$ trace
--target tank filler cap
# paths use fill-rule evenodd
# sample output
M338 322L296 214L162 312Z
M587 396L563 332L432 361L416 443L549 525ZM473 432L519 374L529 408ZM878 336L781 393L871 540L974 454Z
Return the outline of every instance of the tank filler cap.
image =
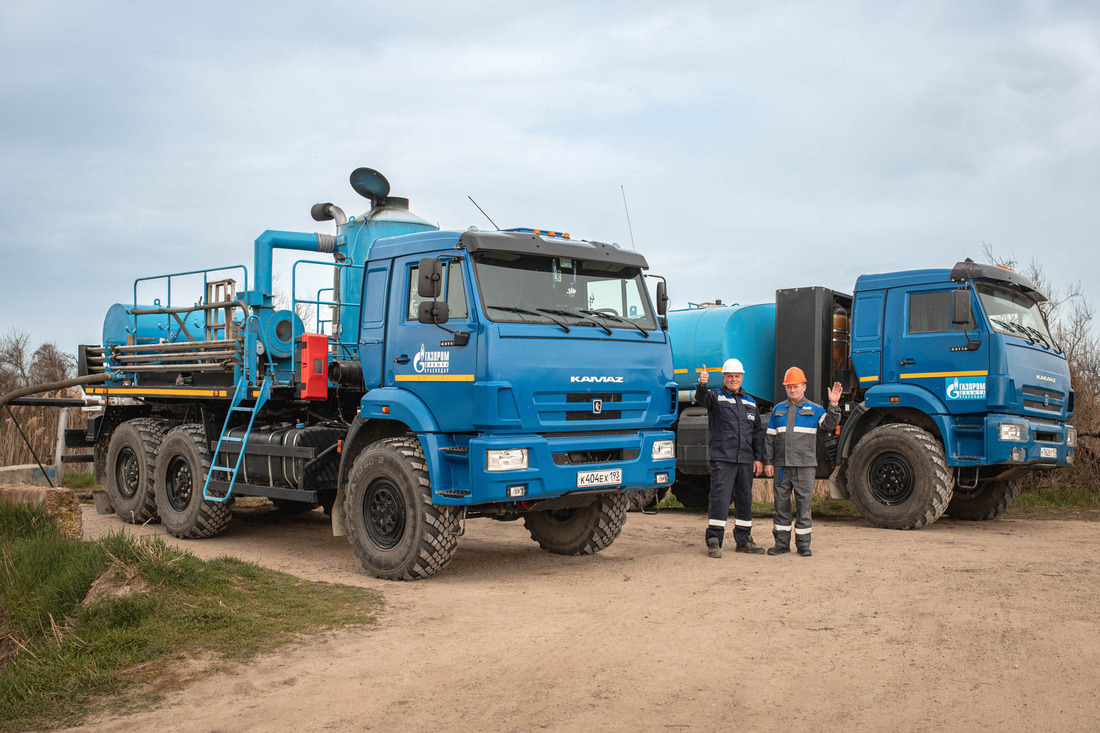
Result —
M360 195L372 201L372 205L379 206L386 198L390 191L390 184L383 174L371 168L361 167L354 170L350 176L350 183L353 189Z

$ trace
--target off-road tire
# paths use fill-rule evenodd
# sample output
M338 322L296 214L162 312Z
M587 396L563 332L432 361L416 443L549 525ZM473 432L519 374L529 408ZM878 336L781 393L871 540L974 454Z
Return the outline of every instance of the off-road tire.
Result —
M860 515L877 527L897 529L916 529L935 522L946 510L952 496L953 480L947 465L943 447L930 432L919 427L906 424L888 424L872 429L856 446L849 460L848 486L851 499Z
M585 507L556 510L529 512L524 515L524 524L531 536L543 549L556 554L569 555L590 555L609 547L619 535L627 518L628 497L620 493L604 495Z
M126 523L139 524L158 520L154 485L155 465L159 449L167 430L166 422L152 418L138 418L123 423L114 430L109 441L106 460L107 493L116 514Z
M456 551L461 517L458 507L433 505L427 465L419 441L413 436L380 440L370 445L355 458L344 492L343 507L347 536L365 570L375 577L391 580L411 580L429 577L443 569Z
M962 489L956 486L946 512L952 518L971 521L981 521L993 519L1002 515L1011 507L1018 497L1022 488L1022 480L1018 479L986 481L973 490Z
M168 432L161 445L155 468L156 503L162 524L171 535L185 539L196 539L214 537L224 531L232 517L234 498L221 502L203 499L203 490L211 462L211 455L202 425L186 423Z
M701 475L678 473L675 482L671 488L671 492L684 507L696 509L709 507L710 478L709 474Z
M304 502L287 499L272 498L268 499L281 514L291 516L306 513L315 509L321 505L318 503Z

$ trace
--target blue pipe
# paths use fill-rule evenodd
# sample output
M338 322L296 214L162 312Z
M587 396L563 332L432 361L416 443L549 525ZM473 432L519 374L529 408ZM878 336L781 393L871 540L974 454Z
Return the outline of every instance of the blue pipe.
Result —
M255 240L255 255L254 264L256 289L266 295L270 295L272 290L272 251L277 248L281 249L324 252L335 252L336 239L333 235L267 230Z

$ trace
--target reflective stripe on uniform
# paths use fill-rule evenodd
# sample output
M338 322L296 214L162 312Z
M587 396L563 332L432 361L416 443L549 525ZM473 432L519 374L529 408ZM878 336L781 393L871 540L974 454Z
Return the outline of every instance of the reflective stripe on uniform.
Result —
M802 427L797 425L792 428L792 432L799 433L816 434L818 427Z
M825 420L828 414L828 412L824 412L818 422L818 426L820 426Z
M766 429L766 434L771 435L775 435L778 433L777 429L770 427Z
M773 529L776 531L784 531L788 532L792 529L792 525L773 525Z
M735 519L735 526L746 527L752 527L752 521L750 520Z
M807 528L795 528L795 535L806 535L812 533L812 526Z
M709 519L709 526L721 527L725 527L727 522L724 520L713 519Z

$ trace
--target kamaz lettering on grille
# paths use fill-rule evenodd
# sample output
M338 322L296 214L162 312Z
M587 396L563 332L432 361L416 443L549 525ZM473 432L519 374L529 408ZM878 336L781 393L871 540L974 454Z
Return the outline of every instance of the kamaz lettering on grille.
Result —
M623 377L601 376L570 376L570 383L615 383L619 384L623 383Z

